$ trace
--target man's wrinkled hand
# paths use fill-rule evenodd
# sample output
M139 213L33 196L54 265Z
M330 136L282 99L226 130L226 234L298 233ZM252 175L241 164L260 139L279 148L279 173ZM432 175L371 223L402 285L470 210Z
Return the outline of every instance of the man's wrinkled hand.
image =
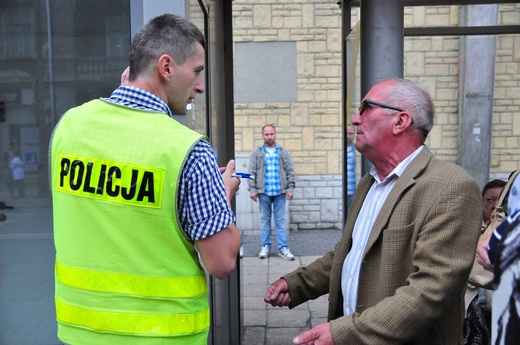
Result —
M287 283L285 279L279 279L269 286L266 293L264 297L264 301L269 304L280 307L289 306L291 302L291 299L289 294L288 287Z
M330 327L330 323L325 323L317 326L308 331L305 332L293 339L293 344L300 345L334 345L334 341L331 332Z

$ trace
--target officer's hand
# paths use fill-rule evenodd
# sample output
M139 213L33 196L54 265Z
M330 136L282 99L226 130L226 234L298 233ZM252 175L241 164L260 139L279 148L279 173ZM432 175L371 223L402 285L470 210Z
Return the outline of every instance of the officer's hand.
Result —
M235 160L230 160L225 167L220 167L220 169L226 190L226 194L229 202L230 202L234 195L235 195L239 188L240 182L241 184L240 178L230 176L235 172Z

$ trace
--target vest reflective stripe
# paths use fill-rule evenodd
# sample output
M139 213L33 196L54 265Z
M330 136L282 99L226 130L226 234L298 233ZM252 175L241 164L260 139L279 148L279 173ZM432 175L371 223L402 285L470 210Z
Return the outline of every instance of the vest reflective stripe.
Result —
M205 276L164 278L158 277L145 277L121 273L109 272L86 269L75 268L56 262L55 269L55 273L57 278L60 283L76 288L92 291L137 295L147 297L178 298L189 298L204 295L207 291Z
M158 314L139 312L116 312L96 310L72 305L64 302L56 298L55 303L59 322L74 325L78 323L85 327L97 330L146 336L167 336L187 334L206 330L209 326L210 320L210 312L207 310L191 314Z

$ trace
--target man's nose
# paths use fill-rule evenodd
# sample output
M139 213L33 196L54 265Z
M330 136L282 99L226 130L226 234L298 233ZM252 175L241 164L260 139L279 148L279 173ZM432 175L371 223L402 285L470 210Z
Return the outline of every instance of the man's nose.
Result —
M361 116L360 117L359 112L356 112L356 114L352 119L351 123L356 126L360 124Z
M205 86L204 81L200 75L199 74L197 81L195 85L195 91L200 94L203 94L205 90Z

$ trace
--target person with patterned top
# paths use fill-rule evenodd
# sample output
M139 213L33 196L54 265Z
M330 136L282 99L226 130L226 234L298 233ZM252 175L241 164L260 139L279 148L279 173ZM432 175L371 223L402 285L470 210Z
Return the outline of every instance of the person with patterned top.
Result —
M362 101L359 110L351 121L357 128L355 148L375 165L358 183L355 197L346 221L342 237L334 248L310 264L284 275L269 286L264 297L265 302L274 306L286 306L293 308L307 301L328 294L329 307L327 321L293 338L293 344L347 345L398 344L432 345L437 344L463 344L464 290L474 261L482 215L482 201L480 189L475 179L459 166L436 158L424 143L433 125L434 109L432 100L425 88L410 80L393 78L384 80L373 86Z
M250 198L255 202L259 201L261 216L261 230L262 244L260 252L258 255L260 259L264 259L268 257L271 246L271 241L270 237L271 229L271 219L274 217L276 236L278 243L278 255L282 258L289 261L294 260L294 256L288 247L287 241L286 216L286 200L292 200L295 186L295 177L294 168L290 154L284 147L276 143L276 130L274 125L270 124L262 127L262 136L264 143L256 148L250 156L248 169L253 178L248 180L250 194Z

